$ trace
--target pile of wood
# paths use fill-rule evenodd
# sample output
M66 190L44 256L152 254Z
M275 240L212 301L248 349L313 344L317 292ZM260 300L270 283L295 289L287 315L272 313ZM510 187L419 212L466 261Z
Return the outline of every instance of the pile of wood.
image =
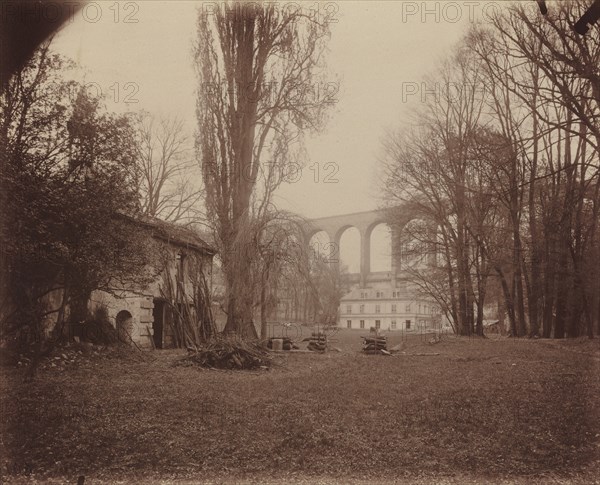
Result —
M299 348L294 343L291 338L287 337L273 337L268 340L267 344L267 348L272 349L273 349L273 340L282 340L283 342L283 350L289 351L290 350L296 350Z
M304 341L309 340L307 349L313 351L318 351L323 352L327 350L328 346L327 337L325 333L321 332L312 332L311 336Z
M256 343L246 342L240 339L223 337L219 337L212 340L197 350L189 351L189 355L181 359L176 363L179 365L197 365L204 368L227 369L242 370L262 368L268 369L272 363L271 359L266 350Z
M363 352L370 354L390 354L387 350L387 336L381 336L376 333L371 335L368 337L363 337Z

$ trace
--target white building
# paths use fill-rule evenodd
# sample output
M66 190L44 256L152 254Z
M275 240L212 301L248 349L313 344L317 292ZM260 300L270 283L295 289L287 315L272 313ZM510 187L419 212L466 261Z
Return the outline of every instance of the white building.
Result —
M415 298L404 288L386 287L388 288L356 288L341 298L338 326L342 328L357 329L369 329L373 327L386 331L421 331L439 325L440 313L436 304L426 300Z

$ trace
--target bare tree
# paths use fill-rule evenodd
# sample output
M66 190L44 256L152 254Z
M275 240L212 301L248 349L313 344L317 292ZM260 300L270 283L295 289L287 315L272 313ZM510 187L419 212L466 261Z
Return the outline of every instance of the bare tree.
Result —
M153 116L144 113L139 116L138 127L138 163L136 167L142 212L147 216L159 218L166 221L188 223L197 222L203 219L201 205L203 192L198 189L200 176L190 139L185 133L185 127L183 121L177 118L169 119L163 118L158 120Z
M561 2L548 18L532 17L519 4L495 17L489 29L479 29L471 35L470 43L481 60L491 98L490 115L497 130L502 134L516 161L514 176L498 168L505 166L498 157L491 157L490 173L503 174L494 185L499 202L510 205L511 193L521 200L519 211L527 218L529 233L524 233L522 223L513 218L513 240L522 242L521 257L513 260L513 270L520 259L526 288L530 335L537 335L541 324L543 336L576 335L581 327L578 322L582 313L587 323L588 335L592 334L592 304L597 286L595 277L581 270L586 253L592 250L598 211L598 181L599 75L600 45L597 34L583 37L572 31L571 25L585 7L585 1Z
M291 214L281 211L268 214L257 234L256 243L258 256L255 261L253 276L257 293L255 305L259 307L260 315L260 336L262 341L268 337L268 318L277 307L279 300L279 291L286 283L285 278L289 273L298 274L305 274L306 249L302 243L302 234L299 220Z
M346 278L347 268L337 261L331 261L329 257L310 249L307 244L301 242L303 237L299 234L289 241L290 245L280 267L272 279L272 289L277 302L284 298L288 305L286 318L304 322L312 322L324 325L336 325L338 318L338 314L341 298L350 290Z
M406 204L425 222L436 227L436 231L411 231L406 227L401 228L406 242L414 238L425 251L436 245L442 255L448 280L447 288L450 293L448 314L453 315L459 335L469 335L475 330L474 309L477 296L481 307L484 302L484 293L476 294L475 287L482 289L484 284L474 284L473 278L485 277L485 271L476 272L474 268L475 242L471 232L472 196L477 193L479 180L473 162L473 153L477 142L484 102L479 71L474 64L474 57L463 44L454 54L453 58L445 63L428 82L432 85L441 86L436 96L430 97L419 112L416 126L410 131L388 136L384 143L386 172L385 192L388 205ZM433 280L426 277L427 271L412 271L415 285L432 287ZM439 295L431 295L439 300ZM437 231L438 237L432 237Z
M315 130L323 125L326 111L332 100L314 88L318 86L323 72L323 52L330 33L326 20L305 14L299 9L282 10L271 4L223 2L220 10L198 13L198 43L194 54L199 81L197 109L198 127L197 146L201 160L208 216L214 230L216 245L220 249L227 294L227 322L224 330L255 338L256 332L252 321L251 260L256 258L257 246L251 243L253 235L243 233L253 226L253 219L266 211L273 191L281 181L290 163L301 151L303 134L307 130Z
M437 225L438 236L434 239L424 231L403 228L404 236L418 239L421 253L437 240L448 282L443 285L433 268L407 268L412 278L423 290L437 296L442 308L455 319L460 334L471 332L474 304L478 307L474 331L481 333L482 311L492 270L501 287L512 336L536 336L555 337L593 335L594 321L600 321L597 263L584 269L597 250L600 188L598 73L600 46L597 35L583 38L572 32L571 24L585 6L585 1L562 2L553 17L533 18L518 4L496 14L490 26L478 26L453 56L452 67L433 80L438 85L456 87L451 98L442 93L426 103L412 132L386 139L388 202L399 201L411 204L419 215Z

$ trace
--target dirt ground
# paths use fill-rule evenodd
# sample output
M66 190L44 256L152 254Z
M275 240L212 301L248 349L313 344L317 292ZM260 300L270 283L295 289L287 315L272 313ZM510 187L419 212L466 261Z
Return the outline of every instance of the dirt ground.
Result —
M32 382L24 382L24 367L1 367L1 446L2 483L74 483L83 475L87 484L130 483L357 483L475 484L600 483L597 470L600 463L600 349L598 341L554 341L493 337L488 339L445 337L433 344L430 335L390 334L389 346L400 345L400 353L392 357L361 354L361 330L341 330L330 337L341 352L276 354L277 365L269 371L218 371L172 365L182 354L178 351L157 351L138 356L92 348L62 348L44 364Z

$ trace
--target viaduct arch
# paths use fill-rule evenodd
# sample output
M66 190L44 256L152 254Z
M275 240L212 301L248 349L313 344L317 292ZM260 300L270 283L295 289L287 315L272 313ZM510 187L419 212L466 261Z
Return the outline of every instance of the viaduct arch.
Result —
M371 235L376 226L383 223L389 225L391 232L391 248L397 248L401 232L405 225L418 216L417 212L407 207L397 207L390 210L382 209L318 218L307 220L302 227L307 247L309 245L312 237L319 232L325 232L328 236L332 257L335 253L339 259L340 240L346 230L353 227L357 229L360 235L360 273L353 273L349 275L350 283L359 284L361 288L365 288L370 283L376 282L391 281L393 288L401 274L401 260L397 251L391 250L391 270L383 272L371 272ZM336 262L338 258L332 258L332 262Z

